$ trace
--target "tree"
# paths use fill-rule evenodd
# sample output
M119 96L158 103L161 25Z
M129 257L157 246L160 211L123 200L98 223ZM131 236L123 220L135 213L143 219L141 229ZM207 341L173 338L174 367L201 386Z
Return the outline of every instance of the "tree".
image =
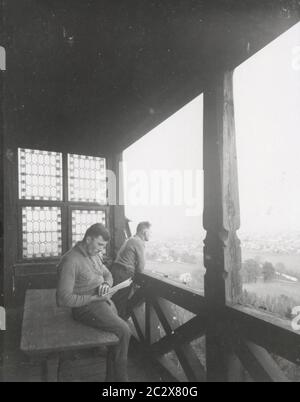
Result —
M195 255L192 255L187 252L184 252L181 257L183 262L190 264L195 264L197 263L197 259Z
M151 261L156 261L159 256L157 252L155 251L151 251L153 252L148 252L147 255L147 259Z
M280 262L276 264L275 265L276 272L277 270L280 273L285 273L287 272L285 264L284 264L281 262Z
M250 259L245 261L242 265L241 275L242 275L244 284L245 283L253 283L257 282L258 279L261 274L261 269L259 264L256 260L252 259Z
M169 252L170 257L175 261L176 261L180 258L180 254L177 250L173 249L170 249Z
M264 280L265 282L269 282L273 280L275 278L276 272L276 271L272 263L268 262L265 262L262 269L263 273Z

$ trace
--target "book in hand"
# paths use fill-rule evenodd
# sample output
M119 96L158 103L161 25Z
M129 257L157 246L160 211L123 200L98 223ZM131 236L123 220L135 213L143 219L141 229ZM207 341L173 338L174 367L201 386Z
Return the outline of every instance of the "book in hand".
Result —
M134 281L130 278L113 287L104 295L100 298L106 299L108 296L109 298L111 297L118 291L125 288L129 287L133 282Z

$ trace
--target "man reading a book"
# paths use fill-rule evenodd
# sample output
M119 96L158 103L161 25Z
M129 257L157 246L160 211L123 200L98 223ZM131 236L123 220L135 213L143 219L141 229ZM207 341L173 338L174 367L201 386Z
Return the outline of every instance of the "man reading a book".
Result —
M98 223L88 228L82 241L77 243L73 248L63 255L59 264L58 269L57 304L63 307L71 307L73 318L83 324L115 333L119 339L119 344L115 347L114 354L114 369L115 381L122 382L128 381L127 374L127 356L129 343L131 335L130 329L125 321L119 317L114 304L107 295L111 288L113 281L111 273L102 262L101 254L105 248L110 238L109 233L102 224Z

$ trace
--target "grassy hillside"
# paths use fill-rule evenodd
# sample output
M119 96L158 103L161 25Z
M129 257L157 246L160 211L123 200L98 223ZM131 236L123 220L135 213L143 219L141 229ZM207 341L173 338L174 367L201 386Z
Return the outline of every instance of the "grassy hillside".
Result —
M286 267L288 269L292 271L299 272L300 272L300 254L281 254L261 252L262 251L254 250L242 249L242 257L243 261L247 260L248 259L254 259L257 257L259 257L262 263L266 261L270 262L274 265L278 263L283 263Z
M268 296L273 297L279 297L283 295L287 297L292 298L300 304L300 283L294 283L279 281L273 281L275 282L266 283L262 282L247 284L244 285L244 289L248 292L255 293L258 297L265 298Z

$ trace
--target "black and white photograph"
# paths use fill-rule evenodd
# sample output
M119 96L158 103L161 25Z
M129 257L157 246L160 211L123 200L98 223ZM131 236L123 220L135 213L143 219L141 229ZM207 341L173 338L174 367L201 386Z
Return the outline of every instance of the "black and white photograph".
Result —
M121 397L132 400L141 397L201 397L203 383L300 382L300 0L0 0L0 195L0 383L98 383L98 397Z

